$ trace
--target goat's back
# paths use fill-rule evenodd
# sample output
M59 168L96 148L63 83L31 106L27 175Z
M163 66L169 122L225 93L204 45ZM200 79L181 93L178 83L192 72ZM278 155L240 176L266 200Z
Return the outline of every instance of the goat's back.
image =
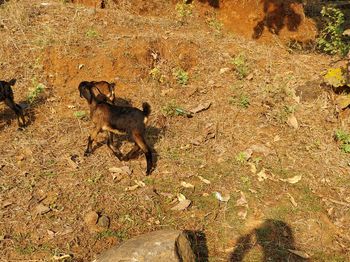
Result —
M106 124L108 123L109 127L113 129L116 129L120 131L129 132L136 129L143 133L145 129L145 124L144 122L145 116L144 112L139 109L132 107L117 106L106 103L97 104L96 109L93 114L92 118L95 123L101 121Z

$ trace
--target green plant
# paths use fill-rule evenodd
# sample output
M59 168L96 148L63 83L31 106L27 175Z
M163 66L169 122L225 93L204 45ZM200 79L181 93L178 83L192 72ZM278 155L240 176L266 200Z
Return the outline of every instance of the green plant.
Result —
M229 103L233 105L239 106L246 109L247 108L249 107L250 103L249 97L243 94L241 94L238 98L236 97L232 97L229 99Z
M98 233L96 237L98 240L109 237L114 237L121 241L127 239L127 232L123 230L121 231L117 230L119 231L108 229L104 231Z
M37 78L33 78L32 81L33 87L30 91L27 97L27 101L31 104L34 103L38 96L44 91L45 87L45 85L41 83L40 83L35 79Z
M190 117L191 115L191 113L184 109L180 107L173 101L172 101L168 103L162 108L164 115L169 116L186 116Z
M98 36L98 33L95 29L92 28L88 29L88 30L85 35L90 38L94 38Z
M235 158L237 162L240 162L238 163L242 164L247 161L247 154L244 152L239 152L236 156Z
M188 5L187 0L183 0L176 4L175 9L177 13L177 16L179 20L182 24L185 23L188 18L188 17L192 16L193 4L189 4Z
M173 75L175 78L178 84L185 85L187 85L189 80L189 76L188 72L187 72L181 68L180 68L173 70Z
M82 119L82 118L86 117L86 112L84 111L76 111L75 113L74 111L74 116L80 119Z
M244 54L240 53L242 54L239 54L233 58L231 62L234 66L235 70L236 73L240 80L246 77L249 73L249 68L247 60Z
M157 67L154 67L154 68L150 70L149 74L153 80L158 81L160 83L164 83L165 79L165 77L162 73L159 67L155 66Z
M336 130L335 135L335 139L340 142L341 142L340 148L342 151L346 153L350 153L350 134L343 130L339 129L340 130Z
M222 31L223 25L216 17L212 17L208 19L207 20L207 24L214 30L216 34L220 34Z
M345 18L344 14L341 10L334 7L322 7L321 14L324 21L324 27L321 32L317 40L317 45L319 49L327 53L332 54L346 55L350 48L350 40L348 36L343 35Z

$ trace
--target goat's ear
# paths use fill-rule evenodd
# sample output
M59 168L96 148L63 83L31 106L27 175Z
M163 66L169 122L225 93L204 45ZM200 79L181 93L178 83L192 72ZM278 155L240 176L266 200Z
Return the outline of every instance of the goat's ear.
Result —
M16 81L16 79L12 79L8 82L10 86L11 86L15 85Z

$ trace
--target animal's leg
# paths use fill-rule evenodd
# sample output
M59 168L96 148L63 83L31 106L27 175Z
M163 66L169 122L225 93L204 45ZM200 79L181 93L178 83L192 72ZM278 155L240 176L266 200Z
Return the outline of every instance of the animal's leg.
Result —
M152 169L153 162L152 159L152 153L149 147L146 143L142 134L137 130L133 130L132 132L132 136L136 144L141 148L145 155L147 164L146 173L146 175L149 175L151 173Z

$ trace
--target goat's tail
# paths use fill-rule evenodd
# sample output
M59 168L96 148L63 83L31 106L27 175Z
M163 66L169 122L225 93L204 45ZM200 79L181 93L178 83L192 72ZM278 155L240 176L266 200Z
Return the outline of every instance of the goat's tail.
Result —
M145 117L144 119L144 123L146 123L151 112L151 106L146 102L145 101L142 105L143 113Z

